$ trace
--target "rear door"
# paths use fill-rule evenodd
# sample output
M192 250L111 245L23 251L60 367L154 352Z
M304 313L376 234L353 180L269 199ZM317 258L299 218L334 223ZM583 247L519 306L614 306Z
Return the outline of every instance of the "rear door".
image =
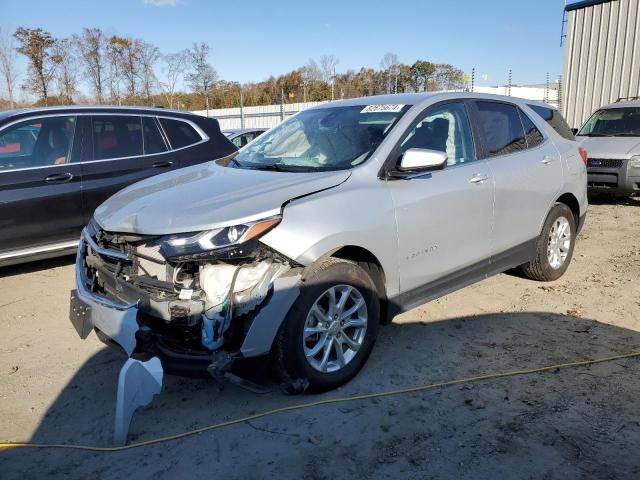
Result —
M543 222L552 204L559 194L563 181L563 171L560 156L554 145L544 132L544 127L535 123L517 106L508 102L486 101L475 101L473 112L474 120L478 128L483 151L482 155L486 160L494 183L495 195L493 245L492 249L494 254L506 253L512 249L527 248L537 239Z
M71 243L77 239L82 226L81 170L79 166L71 162L79 152L80 138L76 134L76 115L41 116L19 121L0 130L0 258L9 251L45 247L52 244Z
M84 212L85 223L91 218L96 207L116 192L131 184L153 175L174 169L175 160L160 130L157 119L152 116L115 114L100 115L96 114L91 116L90 134L92 143L91 152L82 161Z

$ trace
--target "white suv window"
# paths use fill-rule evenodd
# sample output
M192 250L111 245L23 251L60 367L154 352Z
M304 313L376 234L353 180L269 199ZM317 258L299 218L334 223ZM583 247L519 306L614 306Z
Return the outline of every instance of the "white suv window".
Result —
M470 125L464 104L456 102L436 107L427 111L416 126L410 130L400 146L403 153L410 148L415 148L435 150L447 153L447 165L454 165L474 161L476 157Z
M486 102L478 101L476 105L478 112L479 127L482 135L484 145L487 151L488 156L497 156L509 154L527 149L527 144L522 123L516 106L510 104L494 102Z

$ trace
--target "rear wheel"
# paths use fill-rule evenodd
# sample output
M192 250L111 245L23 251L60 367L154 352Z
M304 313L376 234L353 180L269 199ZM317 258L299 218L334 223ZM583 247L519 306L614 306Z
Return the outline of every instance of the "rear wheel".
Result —
M287 315L278 335L274 351L277 370L282 380L287 381L301 379L308 382L312 390L326 390L338 387L352 378L363 366L372 350L378 332L380 311L374 283L366 270L352 261L330 258L321 263L306 276L300 295Z
M535 256L532 261L522 266L523 273L530 279L541 281L551 281L556 280L564 274L570 263L573 253L576 235L576 226L574 214L567 205L559 203L553 207L548 215L537 243Z

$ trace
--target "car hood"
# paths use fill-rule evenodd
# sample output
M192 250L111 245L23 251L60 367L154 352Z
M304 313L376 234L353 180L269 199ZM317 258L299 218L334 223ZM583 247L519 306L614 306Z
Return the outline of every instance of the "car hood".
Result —
M590 158L608 158L627 159L634 155L640 155L640 138L636 137L598 137L578 136L577 139L585 150Z
M337 186L349 178L350 170L326 172L276 172L224 167L212 162L181 169L145 179L122 190L111 197L96 209L94 218L103 229L114 232L155 235L161 235L199 231L248 222L280 213L283 204L292 199Z

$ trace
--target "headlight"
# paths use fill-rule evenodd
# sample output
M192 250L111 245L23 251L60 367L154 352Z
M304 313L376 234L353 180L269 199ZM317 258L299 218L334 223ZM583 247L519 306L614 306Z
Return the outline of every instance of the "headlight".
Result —
M636 155L631 158L631 167L636 168L640 168L640 155Z
M165 257L177 261L187 261L196 260L208 257L214 254L219 250L238 246L263 235L277 225L282 220L279 215L261 220L244 224L231 226L202 232L168 236L161 239L161 250Z

